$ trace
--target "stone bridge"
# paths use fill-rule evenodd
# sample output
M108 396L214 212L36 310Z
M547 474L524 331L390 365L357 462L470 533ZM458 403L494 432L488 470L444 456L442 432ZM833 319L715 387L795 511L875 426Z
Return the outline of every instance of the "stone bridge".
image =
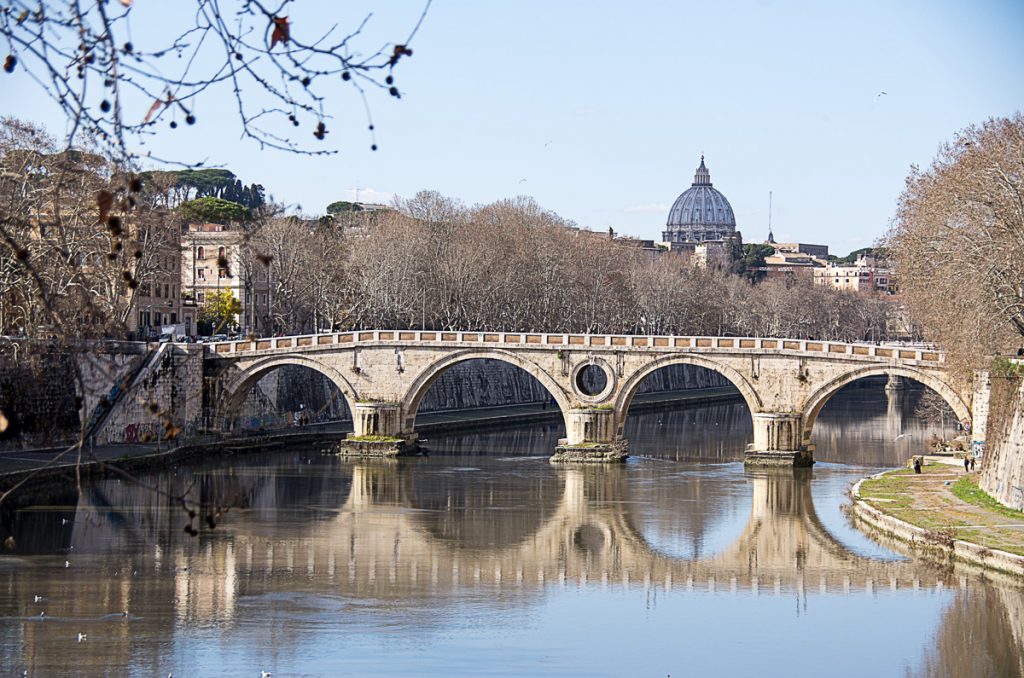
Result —
M957 379L945 366L943 352L928 348L775 338L707 337L412 331L366 331L273 338L207 344L206 373L215 375L215 420L227 430L250 388L268 372L284 365L304 366L320 372L336 385L352 411L355 431L350 440L359 441L371 436L414 442L416 414L423 397L442 372L460 362L476 359L500 360L525 370L545 387L563 415L566 435L553 460L604 461L624 459L628 443L622 436L630 402L644 378L669 365L686 364L713 370L729 380L744 398L753 417L754 439L746 457L749 464L813 464L813 427L818 414L830 397L852 381L876 375L915 380L939 393L961 422L972 422L972 405L977 398L971 380Z

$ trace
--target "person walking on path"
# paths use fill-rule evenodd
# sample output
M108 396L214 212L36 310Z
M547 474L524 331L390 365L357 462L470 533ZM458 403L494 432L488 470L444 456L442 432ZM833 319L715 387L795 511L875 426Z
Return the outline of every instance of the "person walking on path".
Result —
M970 471L970 462L969 458L965 456L964 459L964 463L965 473Z
M921 461L920 457L915 457L913 463L914 470L916 474L921 474Z

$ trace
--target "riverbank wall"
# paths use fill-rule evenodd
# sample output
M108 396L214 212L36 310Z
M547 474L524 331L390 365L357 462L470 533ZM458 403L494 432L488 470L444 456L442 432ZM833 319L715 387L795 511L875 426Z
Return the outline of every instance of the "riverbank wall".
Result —
M1015 374L991 374L991 391L983 461L978 485L1003 505L1024 511L1024 410L1024 378L1019 371ZM1017 360L1016 364L1024 368L1024 361Z
M865 481L880 478L891 472L884 472L860 480L852 488L850 493L852 501L850 512L853 522L870 533L876 533L905 544L914 552L934 560L962 562L1024 578L1024 556L1014 554L955 538L947 531L927 530L899 519L869 504L861 495L861 486Z

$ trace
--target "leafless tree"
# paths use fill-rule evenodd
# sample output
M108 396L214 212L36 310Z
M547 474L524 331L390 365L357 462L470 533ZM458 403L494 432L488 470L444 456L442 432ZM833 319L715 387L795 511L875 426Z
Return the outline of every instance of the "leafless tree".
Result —
M980 359L1019 347L1024 336L1024 116L1019 112L1009 118L992 119L979 126L969 126L943 147L928 170L913 169L900 200L896 220L888 238L900 285L913 318L923 326L929 336L943 344L954 361L964 368L976 367Z
M372 148L377 148L366 92L381 91L395 97L402 96L395 80L396 66L413 55L411 43L430 5L427 0L420 15L411 18L409 31L399 39L366 50L371 16L350 27L294 19L302 4L296 0L193 0L171 3L137 3L132 0L73 2L11 0L0 6L0 34L8 48L3 67L10 74L21 68L48 94L69 120L68 148L81 144L82 135L98 140L122 163L136 156L136 143L169 127L198 124L197 101L224 89L231 96L242 134L263 147L313 154L331 152L322 148L340 87L349 86L365 107ZM139 34L156 24L164 31L159 44L134 43L133 23Z

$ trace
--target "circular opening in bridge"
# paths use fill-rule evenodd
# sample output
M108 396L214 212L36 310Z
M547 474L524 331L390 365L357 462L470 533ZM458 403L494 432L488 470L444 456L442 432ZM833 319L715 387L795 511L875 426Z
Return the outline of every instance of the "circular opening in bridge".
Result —
M595 364L586 364L576 372L575 384L580 393L589 396L596 396L604 392L608 385L608 378L607 374L603 368Z

